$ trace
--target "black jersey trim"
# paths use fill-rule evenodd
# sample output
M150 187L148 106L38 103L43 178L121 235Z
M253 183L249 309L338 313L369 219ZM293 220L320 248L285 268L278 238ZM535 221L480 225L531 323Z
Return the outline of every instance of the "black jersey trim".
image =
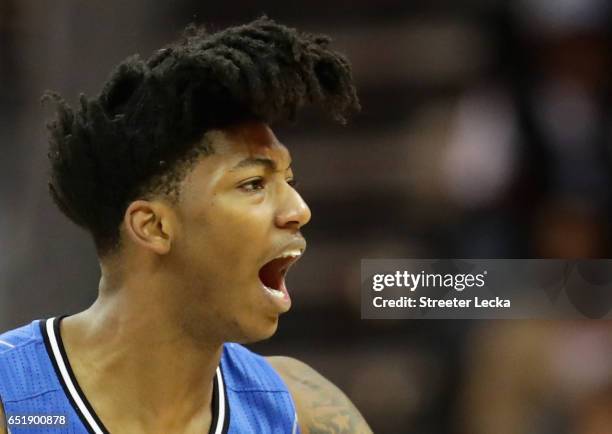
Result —
M61 316L41 321L41 331L44 338L46 349L56 371L57 377L74 409L89 433L94 434L109 434L109 432L98 417L93 408L82 391L77 381L68 359L66 353L62 340L60 330L60 323L64 316Z
M227 434L229 429L230 414L229 409L229 402L227 396L227 390L223 376L221 365L216 369L213 385L212 408L212 419L209 434Z
M63 377L52 348L51 340L47 331L47 323L54 320L54 318L43 320L39 320L40 330L48 356L53 366L58 380L61 385L65 395L69 401L84 426L90 434L97 434L89 425L83 414L79 411L77 403L74 400L67 385L63 380Z
M216 371L213 380L212 400L211 405L212 411L210 428L209 429L208 434L216 434L217 428L219 421L219 412L217 411L219 408L219 383L217 373Z
M219 367L219 374L223 381L222 387L224 392L225 402L224 401L225 415L224 421L223 423L222 434L228 434L229 430L230 422L230 412L229 399L227 393L227 389L225 381L223 377L223 370L221 366L221 361Z

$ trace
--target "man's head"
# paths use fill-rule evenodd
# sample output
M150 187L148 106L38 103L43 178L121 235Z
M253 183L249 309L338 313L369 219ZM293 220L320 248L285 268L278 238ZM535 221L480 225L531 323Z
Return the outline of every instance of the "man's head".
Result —
M336 120L343 121L350 112L359 109L348 63L341 55L328 49L329 38L303 34L263 18L249 24L210 35L191 27L183 40L159 51L147 61L132 56L117 67L97 99L81 98L81 108L74 112L59 96L52 96L58 103L58 117L50 124L51 196L65 215L92 234L103 262L120 263L118 275L128 262L147 274L161 276L172 287L166 304L175 306L175 318L193 335L213 334L225 340L250 341L270 336L276 328L278 315L289 308L290 302L284 283L284 273L305 246L299 229L310 220L310 211L294 188L290 154L268 126L274 122L293 119L298 109L307 104L319 105Z
M250 341L268 337L276 330L278 316L290 308L290 299L285 283L285 275L292 263L299 258L306 245L299 229L310 220L310 210L294 188L290 154L267 125L259 122L250 122L206 133L206 139L212 143L216 152L198 160L181 182L179 198L174 203L161 199L132 201L126 210L121 231L125 243L119 262L136 261L141 272L158 274L173 291L164 291L170 298L160 301L167 307L176 306L175 319L191 334L201 338L212 335L235 341Z
M212 34L193 27L188 28L183 39L157 52L146 61L134 56L127 59L116 68L99 96L92 99L81 96L79 109L73 111L59 96L51 96L58 102L58 116L49 126L51 141L49 154L52 170L49 186L54 201L71 220L92 233L99 253L102 257L120 245L120 226L126 209L132 201L161 194L176 198L180 181L200 156L216 152L209 141L201 139L207 131L223 129L247 122L273 123L293 119L300 108L308 104L319 105L336 120L343 121L350 112L359 108L348 63L342 55L328 48L329 38L318 35L301 34L264 17L251 23Z

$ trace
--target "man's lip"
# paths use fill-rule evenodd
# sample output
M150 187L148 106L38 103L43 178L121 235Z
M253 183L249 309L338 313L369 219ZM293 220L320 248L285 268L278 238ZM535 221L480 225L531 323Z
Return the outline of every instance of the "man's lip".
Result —
M301 257L304 253L306 249L306 242L304 238L298 237L286 244L280 249L272 256L267 258L267 260L262 264L260 268L262 267L271 261L280 257L285 253L293 251L299 251L301 255L290 258L289 263L291 265Z

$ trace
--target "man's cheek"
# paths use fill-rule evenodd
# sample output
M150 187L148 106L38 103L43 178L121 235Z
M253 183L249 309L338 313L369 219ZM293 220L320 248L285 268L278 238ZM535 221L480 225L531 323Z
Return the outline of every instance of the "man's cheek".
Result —
M225 224L219 229L224 238L224 242L242 245L246 243L252 244L254 242L261 242L262 234L261 225L256 221L254 219L247 216L237 216L233 218L225 220Z

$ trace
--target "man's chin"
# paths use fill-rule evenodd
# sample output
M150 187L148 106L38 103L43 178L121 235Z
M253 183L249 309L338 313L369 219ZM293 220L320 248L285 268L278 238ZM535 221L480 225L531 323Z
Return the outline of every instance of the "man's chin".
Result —
M278 315L273 318L267 318L265 321L242 328L242 338L233 341L242 344L251 344L271 338L276 332L278 328Z

